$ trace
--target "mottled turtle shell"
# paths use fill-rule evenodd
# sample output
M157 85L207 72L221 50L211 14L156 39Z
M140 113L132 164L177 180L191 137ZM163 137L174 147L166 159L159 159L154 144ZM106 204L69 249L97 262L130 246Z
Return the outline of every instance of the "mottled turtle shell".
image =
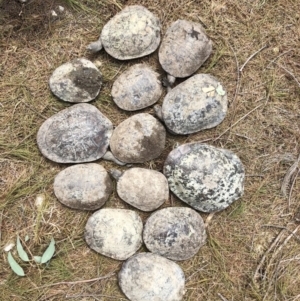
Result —
M174 77L179 77L181 78L189 76L198 70L200 66L204 63L211 53L212 49L212 41L207 37L203 28L199 23L183 20L174 21L167 30L159 49L159 61L162 67L166 72Z
M196 143L183 144L170 152L165 162L163 171L168 180L169 186L172 192L183 201L195 209L204 212L212 212L222 210L226 208L236 200L242 196L244 188L244 179L245 175L244 168L239 158L229 150L217 148L204 144L196 142Z
M176 207L168 207L154 212L147 220L144 227L143 238L145 244L148 250L152 252L168 258L172 260L185 260L190 258L196 254L206 241L206 232L204 223L201 217L197 212L190 208Z
M164 99L162 107L162 118L168 128L173 132L177 134L189 134L214 127L221 123L225 117L227 112L227 94L219 81L211 75L205 74L197 74L178 85L173 89L168 92Z
M123 263L121 270L118 275L120 288L130 301L181 301L185 292L185 277L183 272L179 265L174 262L156 254L148 253L140 253L133 256Z
M88 102L96 98L100 91L102 84L102 75L95 65L90 61L84 58L80 58L64 64L55 69L53 73L50 78L49 82L50 88L54 95L55 95L62 100L67 102L76 103Z
M80 164L71 166L63 170L56 175L53 186L55 195L61 203L73 209L88 210L96 210L103 206L111 194L113 189L112 182L105 168L98 164L94 163L87 164Z
M115 58L121 60L125 60L137 58L145 56L155 51L158 47L160 43L160 35L161 25L158 18L143 6L135 5L126 7L112 18L103 28L100 38L103 46L108 53Z
M85 229L85 239L90 248L101 254L117 260L125 260L134 254L142 246L142 234L143 224L141 219L137 213L131 210L110 208L97 210L88 220Z
M143 168L132 168L125 171L117 181L117 190L119 197L129 204L143 211L152 211L156 209L161 206L164 202L168 200L169 194L169 189L167 180L163 174L157 171L152 170Z
M113 132L110 142L110 147L111 151L116 158L122 162L129 163L142 163L157 158L162 152L165 146L166 138L166 131L163 125L158 120L148 113L141 113L130 117L118 125Z
M124 110L131 111L139 110L147 107L153 104L158 101L163 91L162 86L158 78L159 75L155 72L148 66L144 64L136 64L131 67L121 74L113 84L111 94L115 103L119 107Z
M54 162L63 163L77 163L90 162L101 158L107 150L110 138L113 130L113 126L109 119L102 114L95 106L85 103L74 105L59 112L48 119L42 124L37 133L37 143L40 150L43 155Z

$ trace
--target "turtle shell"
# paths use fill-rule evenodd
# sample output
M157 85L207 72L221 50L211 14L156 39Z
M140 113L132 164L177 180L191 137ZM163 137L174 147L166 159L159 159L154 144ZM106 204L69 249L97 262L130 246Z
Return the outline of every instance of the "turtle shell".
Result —
M111 92L113 99L117 106L124 110L131 111L139 110L150 106L159 100L163 90L160 82L158 79L159 75L155 72L148 66L144 64L136 64L128 69L117 78L112 87L112 91Z
M167 180L163 174L157 171L152 170L143 168L132 168L125 171L122 175L117 182L117 190L119 197L129 204L143 211L153 211L159 207L168 199L169 195L169 191L168 184Z
M143 224L141 219L137 213L131 210L106 208L96 211L88 220L85 229L85 239L90 248L103 255L119 260L125 260L134 254L142 245L142 234Z
M177 207L169 207L156 211L148 218L144 227L143 238L145 244L149 251L155 253L173 260L185 260L190 258L196 254L206 241L206 232L204 223L200 215L195 211L189 208Z
M204 63L211 53L212 49L212 41L207 37L203 28L199 23L197 23L185 20L178 20L173 22L167 30L159 49L159 61L163 69L169 74L175 77L179 77L181 78L189 76L198 70L200 66Z
M193 143L183 144L170 152L165 162L163 171L168 180L171 191L183 201L195 209L204 212L212 212L222 210L226 208L236 200L242 196L244 188L244 179L245 175L244 168L240 160L235 154L228 150L218 148L197 142Z
M173 132L177 134L189 134L214 127L221 123L225 117L227 112L227 94L218 80L212 76L207 74L197 74L178 85L165 96L162 107L162 117L167 127Z
M97 108L89 104L83 103L74 105L59 112L48 119L42 124L37 133L37 143L40 150L43 155L54 162L63 163L77 163L90 162L101 158L107 150L110 138L113 130L113 126L109 119L102 114Z
M130 117L121 123L116 127L110 140L110 147L111 151L116 158L122 162L129 163L142 163L157 158L162 152L164 148L166 140L166 131L163 125L158 120L148 113L141 113Z
M185 277L183 272L179 265L174 262L156 254L148 253L140 253L133 256L123 263L121 270L118 275L120 287L129 300L134 301L181 301L185 292Z
M155 51L158 47L160 43L160 35L161 25L158 18L143 6L135 5L126 7L112 18L103 28L100 38L103 46L108 53L115 58L121 60L125 60L137 58L145 56Z
M50 78L49 82L50 88L54 95L55 95L62 100L68 102L77 103L88 102L96 98L100 91L102 84L102 75L95 65L90 61L84 58L80 58L64 64L58 67L53 73Z
M96 210L103 206L112 192L112 182L104 167L95 163L88 164L80 164L71 166L63 170L55 177L53 186L55 195L61 203L73 209L88 210Z

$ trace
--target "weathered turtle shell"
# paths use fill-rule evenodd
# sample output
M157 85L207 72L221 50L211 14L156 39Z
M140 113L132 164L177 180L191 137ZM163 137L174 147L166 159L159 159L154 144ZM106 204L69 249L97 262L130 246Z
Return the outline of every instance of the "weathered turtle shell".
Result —
M164 148L166 139L166 131L163 125L158 120L148 113L141 113L130 117L117 126L114 131L110 141L110 149L114 156L119 160L126 163L142 163L158 157L162 152Z
M206 35L202 26L198 23L185 20L178 20L173 22L167 30L159 49L159 61L162 67L166 72L174 77L179 77L181 78L189 76L198 70L200 66L204 63L211 53L212 49L212 42Z
M227 95L219 81L211 75L205 74L197 74L178 85L165 96L162 107L162 118L168 128L173 132L177 134L189 134L214 127L221 123L225 117L227 112Z
M37 134L37 143L40 150L43 155L54 162L63 163L77 163L90 162L98 159L102 157L108 148L109 142L113 129L112 123L97 108L92 105L83 103L74 105L59 112L48 119L42 124Z
M88 102L96 98L100 91L102 84L102 75L95 65L90 61L84 58L80 58L64 64L58 67L53 73L50 78L49 82L50 88L54 95L55 95L62 100L67 102L76 103Z
M85 239L90 248L103 255L119 260L125 260L134 254L142 245L142 234L143 224L141 219L137 213L131 210L121 209L106 208L96 211L88 220L85 229Z
M160 35L161 25L158 18L143 6L135 5L126 7L112 18L104 27L99 38L103 46L108 53L115 58L121 60L125 60L137 58L145 56L155 51L158 47L160 43ZM87 48L93 51L93 47L91 45Z
M158 101L163 91L162 86L158 78L159 75L155 72L148 66L144 64L136 64L131 67L121 74L113 84L111 93L114 101L118 107L124 110L131 111L139 110L147 107L153 104Z
M120 287L129 300L134 301L181 301L185 292L185 277L183 272L179 265L174 262L156 254L148 253L140 253L133 256L123 263L122 268L118 275Z
M180 207L169 207L156 211L148 218L144 227L143 238L145 244L149 251L155 253L173 260L185 260L190 258L196 254L206 241L206 232L204 223L200 215L195 211L193 209Z
M169 195L169 191L168 184L167 180L163 174L157 171L152 170L143 168L132 168L125 171L117 181L117 190L119 197L129 204L143 211L152 211L156 209L162 205L168 199Z
M183 201L195 209L204 212L211 212L223 210L236 200L242 196L244 187L243 188L245 174L243 165L240 160L235 154L228 150L218 148L197 142L181 145L170 152L165 162L163 171L168 180L171 191Z
M56 175L53 186L55 195L61 203L71 208L83 210L96 210L103 206L112 192L113 186L110 178L104 167L95 163L91 163L89 164L80 164L71 166L63 170Z

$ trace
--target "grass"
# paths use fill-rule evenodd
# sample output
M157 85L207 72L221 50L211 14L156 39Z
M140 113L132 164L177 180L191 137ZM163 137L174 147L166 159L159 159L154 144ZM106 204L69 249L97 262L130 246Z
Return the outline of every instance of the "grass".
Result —
M285 242L297 225L293 217L299 205L300 187L296 180L288 211L288 203L279 190L286 171L295 161L299 153L300 72L299 23L298 2L293 0L263 1L232 0L176 1L64 0L29 1L24 7L16 1L0 0L0 133L0 300L67 300L127 300L118 287L116 275L97 281L72 285L56 283L64 281L74 282L99 277L120 269L122 263L97 254L88 248L83 238L85 224L91 213L67 209L57 201L53 192L53 180L56 174L67 166L48 161L40 153L36 144L36 132L45 119L69 106L55 98L49 91L48 79L55 68L74 58L85 57L96 63L103 74L104 83L100 95L93 103L116 125L133 114L119 109L113 104L110 94L112 83L119 74L135 63L148 63L163 76L164 72L159 65L157 53L134 61L118 62L103 51L98 54L89 54L84 47L98 38L102 26L123 7L132 4L144 5L160 18L164 32L170 23L180 18L202 23L213 42L213 54L198 72L208 72L221 80L229 95L229 110L224 122L215 128L186 136L176 136L168 134L166 148L159 158L138 166L161 170L166 157L176 142L206 141L215 146L231 149L241 158L246 170L245 192L243 197L227 209L214 215L208 226L208 242L193 258L179 263L185 272L187 290L183 301L217 300L300 301L299 252L299 231ZM25 246L35 255L42 254L53 236L56 241L56 254L48 266L40 267L32 263L23 265L27 277L20 278L13 274L7 263L7 254L3 250L8 243L16 240L18 233L22 239L28 234L30 238ZM105 207L129 208L114 192ZM66 12L55 20L49 17L49 11L58 5L65 6ZM34 204L38 194L46 197L43 206L39 208ZM183 206L181 202L173 198L164 206ZM268 46L247 62L248 58L264 45ZM258 276L254 281L255 272L264 258ZM114 164L100 161L107 170ZM268 250L281 231L280 240ZM144 220L150 215L139 212ZM143 111L153 114L152 107ZM242 72L237 71L246 62ZM208 216L200 213L205 220Z

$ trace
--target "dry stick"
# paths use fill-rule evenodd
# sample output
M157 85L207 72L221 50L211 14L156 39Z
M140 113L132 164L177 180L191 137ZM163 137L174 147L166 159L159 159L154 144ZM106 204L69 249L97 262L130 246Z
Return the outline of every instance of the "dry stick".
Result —
M279 64L276 63L276 65L277 65L281 68L291 76L293 76L291 77L295 80L299 87L300 87L300 83L292 72L287 69L283 66Z
M114 299L124 300L128 300L121 297L117 297L109 295L97 294L78 294L76 295L67 295L65 296L67 299L72 298L88 297L92 297L98 300L96 297L106 297Z
M41 286L36 288L37 289L49 287L60 285L74 285L83 283L87 283L101 280L109 278L114 275L115 275L115 271L111 272L106 275L96 278L84 280L75 281L71 282L59 282L46 285Z
M266 67L265 69L266 69L273 63L278 59L284 55L292 51L292 49L289 50L284 52L276 57L271 61L269 63Z
M1 244L2 232L2 225L3 215L3 211L1 211L0 220L0 242Z
M244 68L252 58L256 56L257 54L269 46L267 45L265 45L262 47L254 53L248 57L248 58L239 70L239 72L242 72Z
M279 233L276 238L272 243L268 249L264 254L255 271L253 278L253 282L256 283L258 278L260 277L260 271L266 259L267 255L275 246L280 239L285 229L282 229Z
M226 129L223 133L222 133L216 138L212 140L215 141L219 139L227 132L231 129L238 123L244 119L253 112L264 104L261 104L257 106L242 117L238 120L232 125Z
M219 296L222 301L229 301L219 293L217 295Z

